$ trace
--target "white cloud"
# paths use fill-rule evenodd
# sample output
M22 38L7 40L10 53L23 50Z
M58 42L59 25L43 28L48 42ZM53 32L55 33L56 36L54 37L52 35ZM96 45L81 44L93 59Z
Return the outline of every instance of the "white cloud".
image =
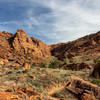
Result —
M55 27L55 33L57 33L57 36L58 42L61 41L67 41L78 38L79 37L83 36L92 32L95 32L99 30L100 26L100 15L98 11L98 9L96 10L97 7L96 6L97 2L98 3L100 2L97 0L94 2L90 2L90 0L85 0L88 2L82 3L84 2L85 1L81 0L80 1L83 1L83 2L80 2L78 1L80 0L72 0L72 1L67 3L67 1L64 2L62 6L60 1L59 3L55 0L55 2L53 2L53 5L56 5L50 8L54 11L53 12L56 22L55 20L55 23L53 23ZM88 8L88 6L90 7L91 5L91 8ZM90 4L87 3L92 3ZM62 1L63 3L63 0Z
M60 42L72 40L77 38L83 36L92 32L95 32L99 30L100 22L100 15L98 11L100 11L100 5L99 7L100 1L100 0L82 0L42 0L42 3L41 0L35 1L37 0L31 0L32 2L36 2L42 5L43 6L50 8L52 12L49 14L42 15L41 14L40 19L44 21L41 21L39 20L38 26L41 27L41 25L45 25L44 26L49 24L53 27L49 30L49 29L45 29L45 27L41 28L42 32L45 32L42 34L50 38L55 39L56 39L57 42ZM52 18L55 20L51 23L46 23L45 17L47 19ZM49 28L51 26L47 27ZM50 32L51 30L51 34ZM47 16L49 17L46 17ZM38 19L37 20L38 22ZM43 24L44 23L46 24Z
M54 40L57 42L63 42L75 39L90 33L93 32L99 31L100 29L100 0L41 0L29 0L27 4L28 7L29 8L26 13L27 19L20 21L16 21L15 24L21 24L18 26L26 25L26 26L30 33L31 32L37 32L36 35L37 33L40 37L42 36L46 37L49 39ZM43 9L50 9L50 12L48 13L42 13L36 16L37 15L35 15L38 10L42 10L40 9L36 9L35 6L40 6L45 8ZM25 3L23 4L26 4L25 2L28 0L21 0ZM6 24L5 22L4 24ZM51 42L52 44L52 41Z

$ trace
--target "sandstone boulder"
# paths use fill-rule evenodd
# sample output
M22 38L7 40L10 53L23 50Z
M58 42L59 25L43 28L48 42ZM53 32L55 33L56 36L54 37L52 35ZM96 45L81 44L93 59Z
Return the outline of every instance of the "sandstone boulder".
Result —
M2 61L0 61L0 65L4 65L4 62Z
M24 100L19 97L19 96L9 92L0 92L0 100Z
M83 79L80 78L75 76L71 76L66 86L66 89L70 91L79 97L79 98L83 95L84 98L85 98L83 94L86 93L85 91L87 91L93 94L92 96L93 96L98 99L100 99L100 87L98 87L98 86L91 83L83 80ZM89 96L90 97L89 95L85 94L85 96ZM83 100L84 100L85 99L83 99ZM88 100L88 99L87 98L87 100ZM91 99L90 98L90 100L91 100ZM95 99L94 98L94 100L95 100Z
M2 92L1 90L0 93L0 100L22 100L26 99L22 97L24 96L27 97L27 100L36 100L34 99L39 100L44 100L40 97L40 93L36 92L32 89L24 87L16 88L13 87L13 91L10 90L12 89L8 89ZM21 95L22 95L22 96L21 97Z
M40 97L40 93L39 92L35 92L33 89L24 87L20 87L22 88L16 88L15 87L14 92L19 94L23 94L23 95L28 97L28 100L36 100L34 99L44 100Z
M8 63L8 60L6 59L0 59L0 65L5 65L3 64Z
M83 93L81 97L81 100L98 100L91 94Z
M94 69L92 75L96 78L100 78L100 62L98 62L94 67Z
M30 69L31 67L29 64L25 63L24 66L25 69Z

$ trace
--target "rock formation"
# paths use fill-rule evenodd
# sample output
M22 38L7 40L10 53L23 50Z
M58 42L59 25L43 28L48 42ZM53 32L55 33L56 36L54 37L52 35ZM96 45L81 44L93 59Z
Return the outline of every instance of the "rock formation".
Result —
M17 30L16 34L14 36L12 43L12 45L15 51L21 52L25 54L30 54L39 56L43 56L42 52L41 51L37 46L36 48L36 44L33 44L33 42L31 38L29 38L27 34L22 30Z
M33 90L29 88L21 87L23 88L14 88L14 91L12 92L11 93L10 89L5 90L4 92L0 91L0 100L24 100L18 95L22 95L25 96L27 100L34 100L32 99L36 100L34 99L44 100L39 96L41 95L37 92L36 92Z
M100 77L100 62L96 63L96 65L94 67L94 69L92 74L94 77L99 79Z
M30 69L31 67L29 64L25 63L24 66L25 69Z
M81 97L81 100L97 100L92 94L84 93L83 93Z
M13 61L17 59L18 59L17 62L21 65L23 65L25 62L26 59L26 62L31 63L29 62L33 63L31 62L36 63L38 63L42 61L47 57L51 55L50 54L49 46L44 43L43 42L32 37L31 39L29 36L23 31L25 30L20 29L14 34L13 34L3 31L5 32L0 32L0 58L5 59L9 59L7 60Z
M95 98L100 99L100 87L98 87L98 86L83 80L83 79L80 78L75 76L71 76L71 77L68 82L66 86L66 89L70 91L76 95L80 98L80 97L84 98L88 97L91 98ZM81 100L87 100L85 99L83 99ZM87 99L88 100L92 100L91 99ZM94 100L96 99L92 99L93 100Z

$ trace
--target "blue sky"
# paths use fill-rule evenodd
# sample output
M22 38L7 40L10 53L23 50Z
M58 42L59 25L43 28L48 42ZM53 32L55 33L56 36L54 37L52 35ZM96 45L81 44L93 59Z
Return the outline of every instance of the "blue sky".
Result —
M47 43L52 43L65 42L73 40L85 35L96 32L100 30L100 0L19 0L0 0L0 31L2 31L4 30L15 34L16 30L21 28L25 30L28 35L31 36L35 37Z

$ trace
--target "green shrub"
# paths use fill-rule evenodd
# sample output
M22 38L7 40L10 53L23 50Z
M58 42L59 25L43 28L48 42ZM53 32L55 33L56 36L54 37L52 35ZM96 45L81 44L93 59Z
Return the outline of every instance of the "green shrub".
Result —
M95 84L100 85L100 79L97 79L93 78L92 80L91 78L91 83Z
M63 96L59 93L54 93L52 96L56 98L63 98Z
M39 66L43 68L57 68L57 65L59 61L56 57L51 57L53 58L49 58L40 64Z
M49 67L50 68L55 68L53 69L57 68L57 67L59 60L57 58L52 58L54 59L50 62Z
M46 68L47 68L47 64L44 62L42 62L39 66L39 67Z
M94 62L95 64L99 62L100 62L100 58L96 58L95 60L94 58Z

